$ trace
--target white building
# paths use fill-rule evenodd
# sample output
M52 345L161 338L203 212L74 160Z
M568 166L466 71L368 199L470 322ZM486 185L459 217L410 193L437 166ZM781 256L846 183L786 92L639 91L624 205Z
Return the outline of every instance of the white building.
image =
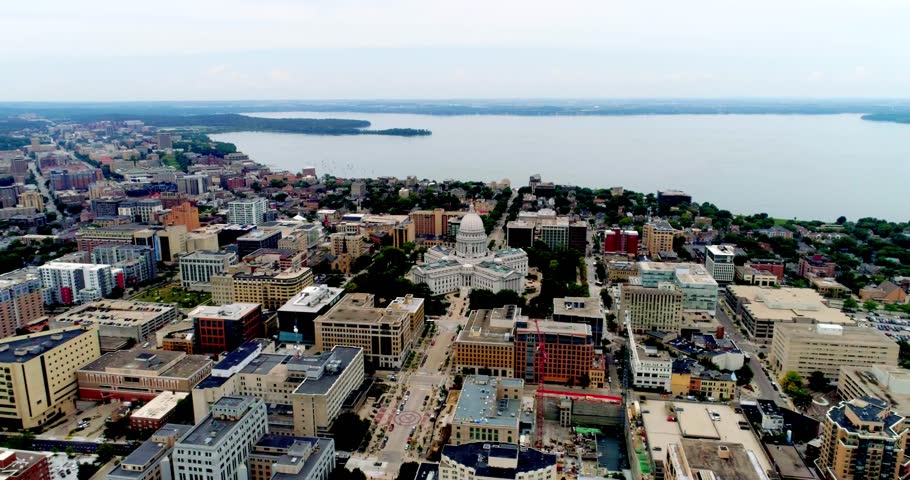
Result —
M211 276L225 271L229 266L237 264L238 260L235 252L228 251L198 250L179 258L179 263L181 282L182 287L188 289L211 291L211 285L210 280Z
M250 478L247 464L247 460L254 446L268 431L266 407L262 399L250 397L226 396L220 399L212 406L211 413L198 423L182 438L176 444L173 450L173 461L176 480L209 480L242 479Z
M424 263L413 267L409 274L410 278L416 283L426 283L435 295L456 291L463 287L486 289L496 292L503 290L523 291L525 276L528 270L527 254L522 249L506 249L494 252L489 251L487 245L488 241L482 221L479 215L475 213L472 205L470 210L461 220L461 224L456 237L456 247L434 246L424 254Z
M261 197L235 200L228 203L229 211L229 223L234 223L242 225L257 225L263 223L265 213L268 208L268 203L266 199Z
M735 255L733 246L727 245L710 245L706 247L705 258L705 265L708 272L718 283L732 283L734 279L735 271L734 259Z
M638 345L630 325L627 323L626 328L629 333L629 348L631 352L632 360L631 364L633 380L634 388L661 389L666 392L671 391L672 360L666 352L660 351L653 347Z
M93 264L56 262L49 262L38 268L41 278L45 304L65 304L84 303L100 299L111 293L114 286L114 279L110 265L102 264L97 265Z

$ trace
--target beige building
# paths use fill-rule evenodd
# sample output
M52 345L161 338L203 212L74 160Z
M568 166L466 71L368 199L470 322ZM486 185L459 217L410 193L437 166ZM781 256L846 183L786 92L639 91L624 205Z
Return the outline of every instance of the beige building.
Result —
M514 377L515 373L514 362L514 343L512 336L514 329L514 323L520 313L516 306L507 306L502 308L489 310L473 310L464 329L459 333L454 346L456 368L459 373L468 374L486 374L502 377Z
M839 310L828 307L819 293L809 288L767 288L743 285L727 286L724 299L733 311L735 317L745 328L750 339L759 344L771 344L776 324L797 322L812 323L825 323L847 325L856 324L848 316Z
M98 329L80 326L58 329L0 340L0 390L0 425L15 430L39 427L52 419L74 414L78 390L76 371L101 356Z
M843 400L866 397L876 398L888 402L897 413L905 417L910 415L910 370L894 366L885 365L857 366L845 365L841 367L837 387L838 396Z
M346 233L332 233L330 237L332 255L337 256L346 254L354 258L359 257L365 253L364 243L364 239L360 234Z
M212 304L221 305L232 303L259 303L267 310L276 310L298 293L307 287L313 285L314 277L311 269L307 267L290 268L283 270L278 270L270 268L253 268L245 264L228 267L228 272L211 275Z
M302 357L315 359L308 365L304 365L305 379L292 393L294 436L312 436L328 434L334 420L338 416L347 397L363 383L365 377L364 362L364 349L345 346L336 346L329 352L318 357Z
M735 281L739 284L750 285L762 287L770 287L778 285L779 281L778 277L771 272L759 270L747 265L735 267Z
M30 208L34 208L38 212L42 212L44 209L44 202L41 194L37 191L25 191L19 195L19 202L23 207Z
M666 220L657 220L646 224L643 228L642 245L649 256L655 257L661 252L673 252L673 239L683 233L673 228Z
M769 356L769 363L774 374L780 378L790 371L794 371L807 379L814 371L821 371L830 382L838 382L840 369L844 365L850 366L897 365L899 346L880 331L870 328L830 324L816 324L796 323L777 325Z
M511 378L500 378L481 375L470 375L465 378L452 421L451 445L459 445L475 442L496 442L519 443L519 425L521 414L521 404L524 384L522 380Z
M411 326L416 322L422 324L424 319L416 320L410 309L401 307L379 308L374 307L374 296L366 293L352 293L347 295L325 314L315 319L315 351L326 351L337 345L349 345L363 348L365 360L373 363L376 368L401 368L413 345L414 333ZM411 299L410 302L420 302L422 308L423 299ZM423 316L423 308L413 314Z
M821 450L817 465L827 479L839 480L884 479L898 479L902 477L906 455L908 429L904 417L897 414L890 409L886 402L870 398L864 398L845 401L829 410L822 424L821 441Z
M628 323L634 332L644 332L653 330L667 332L679 332L682 322L682 308L683 298L680 289L672 283L662 282L655 288L651 288L628 284L621 284L621 298L619 304L619 316L624 324Z

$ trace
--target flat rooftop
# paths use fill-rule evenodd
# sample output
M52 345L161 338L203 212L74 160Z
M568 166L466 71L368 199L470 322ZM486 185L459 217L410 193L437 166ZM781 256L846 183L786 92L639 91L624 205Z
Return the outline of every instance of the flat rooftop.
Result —
M591 318L598 318L602 319L604 315L601 309L601 302L599 298L591 297L566 297L564 298L554 298L554 315L561 315L582 317Z
M133 413L130 417L152 419L162 419L176 407L178 403L190 394L183 392L173 392L167 391L161 393Z
M685 453L686 459L691 469L696 470L708 470L714 473L716 478L744 480L767 480L767 468L758 473L754 466L746 448L741 444L691 439L682 439L681 446ZM722 458L719 453L720 448L725 448L730 458ZM757 456L763 452L753 452Z
M154 460L162 457L169 448L163 442L157 441L163 437L180 438L184 436L192 427L191 425L173 424L167 424L155 432L149 440L145 441L137 448L122 460L121 464L110 473L110 476L114 478L142 478L148 471L124 470L123 466L142 467L148 465Z
M445 445L441 454L462 465L475 469L474 475L479 478L490 478L515 479L521 474L542 469L550 465L556 466L556 455L542 453L536 449L520 447L515 444L498 444L490 442L473 442L460 445ZM490 457L512 459L517 459L516 468L506 468L490 466Z
M517 428L520 419L521 399L497 399L497 389L499 385L522 388L523 384L522 380L475 375L466 377L457 404L453 422L500 426L509 427L513 426Z
M90 322L104 324L141 324L155 319L163 315L176 315L176 305L172 304L128 301L124 300L102 300L75 307L53 320L59 322Z
M592 336L591 326L585 323L572 323L547 320L538 320L536 325L530 322L525 323L523 327L520 323L515 332L530 332L535 333L539 330L541 334L565 335L580 336Z
M212 446L216 445L229 434L239 424L241 420L232 420L225 418L216 418L214 414L216 410L220 407L228 409L236 409L242 407L244 403L247 403L247 408L254 407L258 404L263 403L261 399L249 397L238 397L224 396L213 404L213 411L200 422L195 425L180 441L178 445Z
M775 320L790 320L796 317L803 317L812 318L823 323L852 324L856 323L840 310L831 308L824 304L823 297L813 289L805 288L774 288L740 285L728 286L729 291L736 297L744 300L743 308L749 311L750 315L756 319Z
M71 327L63 329L59 329L22 336L9 337L0 341L0 363L23 363L39 356L48 351L61 346L83 335L96 335L95 330L79 327Z
M373 295L363 294L348 294L327 312L314 321L319 322L350 323L393 324L404 321L408 315L408 311L397 311L373 307Z
M287 363L289 370L322 370L322 374L318 376L309 376L295 389L294 393L301 394L323 395L327 393L340 377L343 372L349 368L357 356L362 353L362 349L358 347L336 346L330 352L326 352L316 355L296 357L292 355Z
M210 318L230 320L239 320L250 314L260 307L260 304L246 303L232 303L219 306L198 306L188 314L189 317L196 318Z
M514 319L497 319L495 315L496 310L490 310L484 309L472 311L465 328L459 334L457 338L457 342L464 342L510 344L512 343L512 335L514 328Z
M806 340L812 340L816 342L835 344L892 344L896 346L896 342L877 329L850 325L828 324L785 323L775 326L775 336L780 332L786 332L786 336L792 342L802 343Z
M200 370L209 367L212 363L211 359L202 355L188 355L184 352L144 349L133 349L108 353L83 367L78 371L85 372L128 374L141 374L153 376L185 379L190 377Z
M789 445L766 445L771 458L779 470L782 477L791 480L816 480L814 476L800 456L795 446Z
M344 289L340 288L330 287L326 285L318 285L306 287L299 293L286 302L279 310L285 312L317 313L327 306L338 297L344 294Z
M681 444L683 439L709 439L732 444L741 444L747 450L754 451L764 471L771 468L770 462L765 455L758 440L750 430L739 429L739 422L747 422L746 418L741 414L736 413L731 406L714 403L702 403L678 401L648 400L641 403L642 417L652 456L663 460L670 444ZM673 422L666 419L671 415L670 404L677 408L676 417L681 421ZM712 411L718 413L712 421ZM728 478L739 478L735 476Z

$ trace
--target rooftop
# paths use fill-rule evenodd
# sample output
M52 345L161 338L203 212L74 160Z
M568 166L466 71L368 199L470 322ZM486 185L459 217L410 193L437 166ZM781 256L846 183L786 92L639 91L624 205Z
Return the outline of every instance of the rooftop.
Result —
M343 372L349 368L357 356L362 354L362 349L358 347L336 346L330 351L317 355L296 357L292 356L288 362L288 370L307 371L307 378L295 389L294 394L324 395L332 388Z
M807 340L812 340L816 342L820 342L843 344L859 344L878 343L893 344L897 346L895 342L889 338L882 332L876 329L850 325L820 323L816 324L796 323L786 323L775 326L775 338L779 332L791 342L803 343Z
M16 450L5 449L0 452L0 463L9 463L4 467L0 467L0 479L17 478L43 459L49 458L49 454L37 452Z
M240 320L260 308L261 304L247 303L232 303L219 306L198 306L188 314L189 317L196 318L210 318L232 320Z
M190 394L183 392L174 392L166 391L159 394L153 399L131 414L131 417L150 419L162 419L176 407L178 403Z
M688 439L683 439L681 443L689 467L694 470L707 470L713 472L716 478L744 480L768 480L766 470L756 470L750 454L757 456L762 453L748 450L741 444L712 441ZM727 458L722 457L722 453L728 456Z
M325 285L318 285L306 287L299 293L286 302L279 310L284 311L313 313L317 313L330 304L335 299L344 294L344 288L339 288L329 287Z
M108 353L79 369L80 372L101 372L130 375L142 375L183 379L190 378L200 370L210 367L212 362L208 357L201 355L188 355L183 352L146 349L133 349Z
M500 309L489 310L485 309L472 311L465 328L458 334L457 342L474 342L508 344L512 342L511 336L514 329L514 322L517 311L517 306L507 306Z
M517 325L516 332L531 332L536 333L538 330L541 334L560 335L585 336L589 337L592 335L591 326L586 323L575 323L561 322L549 320L538 320L535 325L528 322L521 322Z
M109 477L114 478L144 478L148 468L153 466L170 448L164 440L169 439L178 439L184 436L192 427L191 425L167 424L152 435L150 439L142 443L126 457L122 461L119 466L110 472ZM128 466L130 469L123 468Z
M556 455L546 454L532 448L520 447L514 444L501 444L476 442L459 445L447 445L443 447L442 455L459 464L475 469L474 475L479 478L494 478L513 479L517 478L519 473L525 473L556 466ZM508 459L517 459L516 468L507 468L490 465L490 457Z
M836 424L841 428L849 433L886 438L896 438L904 428L903 423L905 418L892 411L886 402L869 397L864 397L842 402L828 411L827 416L828 420ZM869 425L879 425L875 432L870 430Z
M373 295L356 293L349 293L337 303L327 312L316 319L317 323L325 322L391 324L396 324L407 320L408 312L377 308L373 306Z
M250 397L240 397L224 396L213 404L211 413L198 423L180 440L179 444L211 447L216 445L229 434L241 421L217 416L218 410L235 410L242 415L258 405L262 405L262 399Z
M55 318L55 322L90 322L102 324L141 324L155 319L164 314L176 314L176 308L174 304L139 302L124 300L101 300L72 308L65 313Z
M735 296L745 301L743 306L755 319L781 320L790 320L796 317L804 317L811 318L817 321L827 323L850 324L854 323L848 316L839 310L833 309L824 304L822 296L813 289L805 288L771 288L741 285L733 285L726 288Z
M601 309L601 302L599 298L591 297L566 297L564 298L554 298L554 315L561 315L594 318L603 318L603 313Z
M97 335L97 330L80 327L70 327L21 336L10 337L0 340L0 363L23 363L39 356L48 351L61 346L82 335Z
M474 423L487 425L491 424L506 427L513 426L518 428L521 406L521 399L499 399L497 394L499 386L522 389L524 382L518 379L492 377L481 375L474 375L465 377L461 393L459 397L453 421L461 423Z

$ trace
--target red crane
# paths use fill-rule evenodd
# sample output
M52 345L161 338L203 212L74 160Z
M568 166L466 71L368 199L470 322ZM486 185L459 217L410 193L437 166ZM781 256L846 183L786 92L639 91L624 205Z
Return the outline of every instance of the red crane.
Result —
M537 336L537 344L536 349L540 351L538 359L534 361L534 366L538 387L536 395L537 424L535 429L536 431L536 448L542 448L542 443L544 419L543 392L542 386L543 384L543 374L548 358L542 335L540 331L538 321L534 320Z

